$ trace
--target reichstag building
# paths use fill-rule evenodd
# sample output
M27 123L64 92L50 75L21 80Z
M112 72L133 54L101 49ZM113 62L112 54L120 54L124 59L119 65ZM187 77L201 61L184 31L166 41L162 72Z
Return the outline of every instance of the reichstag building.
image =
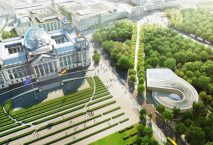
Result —
M53 75L59 74L62 70L88 66L90 63L89 50L89 46L88 42L84 37L80 36L73 31L68 33L67 31L63 30L59 30L47 33L43 28L31 27L25 34L23 38L20 37L7 39L0 42L0 88L9 86L9 85L22 82L26 79L30 77L37 79L49 78Z

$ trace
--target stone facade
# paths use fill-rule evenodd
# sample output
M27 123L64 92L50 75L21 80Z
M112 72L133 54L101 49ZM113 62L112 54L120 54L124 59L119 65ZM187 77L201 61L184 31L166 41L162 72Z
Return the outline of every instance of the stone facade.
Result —
M24 38L18 38L8 39L0 43L0 88L9 86L9 85L22 82L26 79L30 77L38 79L52 75L60 74L63 69L69 69L88 66L90 64L89 49L89 45L87 41L84 37L78 35L73 31L68 33L67 31L63 30L51 32L47 33L43 28L33 27L26 32Z

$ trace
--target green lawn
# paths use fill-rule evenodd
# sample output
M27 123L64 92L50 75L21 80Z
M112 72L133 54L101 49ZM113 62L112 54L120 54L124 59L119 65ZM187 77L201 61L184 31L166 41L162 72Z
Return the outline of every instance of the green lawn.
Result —
M88 109L93 111L100 109L117 102L115 100L102 104L98 104L99 103L112 98L112 97L104 85L98 77L94 77L95 85L93 82L92 77L87 78L90 85L90 88L69 94L65 96L41 103L16 111L10 110L9 103L5 105L9 113L15 118L24 122L33 122L33 126L41 123L72 112L83 108L90 98L92 96L94 87L95 87L95 94L93 98L93 101L89 103L90 109ZM27 125L21 127L21 123L12 123L8 121L14 121L9 118L4 112L2 106L0 106L0 131L9 128L15 128L9 131L1 134L0 133L0 137L7 135L31 127ZM45 125L36 130L40 131L49 127L49 126L53 126L69 120L86 114L86 112L81 112L77 114L63 119L55 122L51 124ZM74 126L72 125L68 126L65 126L56 131L46 134L38 138L28 141L28 143L33 143L50 136L54 135ZM33 133L35 129L29 131L22 134L18 134L11 138L4 140L0 143L1 144L7 143L29 135ZM91 133L91 134L82 137L70 143L71 144L101 132L118 125L117 123L111 125ZM104 114L108 114L121 108L119 107L114 107L109 110L96 115L96 117L81 121L76 123L75 125L78 125L96 118L100 117ZM115 145L126 145L122 139L121 133L117 133L117 138L116 136L112 139L117 141ZM71 134L69 135L73 135L80 132L98 125L99 124L95 124ZM64 136L59 138L55 138L49 142L56 142L68 137L70 136ZM109 117L109 118L98 123L100 124L105 122L111 119L113 117ZM2 122L7 122L7 127L4 123L2 128L1 125ZM105 144L113 145L113 143L107 142ZM13 126L20 126L16 128ZM98 105L92 106L97 103Z
M132 135L137 132L137 128L138 124L136 124L132 127L128 127L124 129L123 130L112 134L96 141L88 145L127 145L132 143L136 140L137 134L133 135L135 136L131 136L129 135ZM129 137L130 138L125 139L125 140L122 138L127 137L129 136Z
M97 142L94 142L88 145L126 145L120 134L121 133L115 132L117 133L114 133L108 136L96 141Z

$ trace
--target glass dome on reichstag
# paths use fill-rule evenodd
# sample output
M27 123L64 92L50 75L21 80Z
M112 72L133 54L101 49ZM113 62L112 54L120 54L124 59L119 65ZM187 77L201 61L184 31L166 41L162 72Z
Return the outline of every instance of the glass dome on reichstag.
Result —
M32 49L36 49L43 46L49 45L51 40L50 36L48 35L46 31L45 32L43 28L35 27L34 27L30 28L30 29L26 31L24 38L24 43L26 48L32 50Z

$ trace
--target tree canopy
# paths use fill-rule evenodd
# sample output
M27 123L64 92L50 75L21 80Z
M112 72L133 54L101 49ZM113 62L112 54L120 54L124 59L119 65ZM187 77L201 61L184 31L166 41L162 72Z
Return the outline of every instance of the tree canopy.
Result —
M185 32L191 34L193 34L206 40L210 42L213 42L213 15L210 11L203 9L195 9L189 8L191 9L181 9L183 10L171 9L166 11L168 16L170 20L170 24L171 26L176 28L177 29Z
M18 35L14 32L3 31L2 34L2 39L5 39L15 37Z
M93 57L93 62L94 60L95 64L99 64L100 60L100 55L95 49Z
M121 69L127 70L128 69L133 67L134 59L134 43L136 43L132 40L134 32L133 33L134 28L134 24L132 22L128 21L121 21L123 22L119 22L109 27L107 27L97 30L93 35L93 39L100 44L102 48L106 51L109 56L110 60L111 60Z
M202 97L203 101L207 104L209 108L213 108L213 96L212 98L213 90L213 63L212 59L213 53L212 49L201 44L195 42L190 39L184 37L171 29L165 28L159 26L153 25L147 25L144 29L144 42L143 42L145 54L145 68L165 67L171 69L179 76L187 81L193 85L198 92L206 92L202 93Z

